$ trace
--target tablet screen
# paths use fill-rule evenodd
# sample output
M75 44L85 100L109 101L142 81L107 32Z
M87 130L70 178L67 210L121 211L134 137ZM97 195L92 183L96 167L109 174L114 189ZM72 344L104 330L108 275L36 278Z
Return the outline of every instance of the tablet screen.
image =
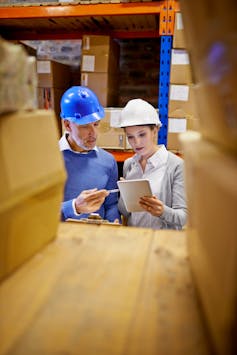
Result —
M140 206L139 201L140 198L144 196L152 196L152 193L149 181L148 179L135 179L131 180L122 180L117 182L120 192L122 198L124 202L126 208L128 212L136 212L143 211L144 213L144 209Z

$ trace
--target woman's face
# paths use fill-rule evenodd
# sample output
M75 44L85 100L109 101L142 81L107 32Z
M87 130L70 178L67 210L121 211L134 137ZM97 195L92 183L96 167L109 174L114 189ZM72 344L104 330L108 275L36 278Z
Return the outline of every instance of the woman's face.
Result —
M127 137L129 143L134 151L134 152L138 154L144 158L148 158L150 156L156 151L157 143L155 140L157 132L157 127L151 128L151 126L147 126L143 125L145 126L136 126L126 127L125 130Z

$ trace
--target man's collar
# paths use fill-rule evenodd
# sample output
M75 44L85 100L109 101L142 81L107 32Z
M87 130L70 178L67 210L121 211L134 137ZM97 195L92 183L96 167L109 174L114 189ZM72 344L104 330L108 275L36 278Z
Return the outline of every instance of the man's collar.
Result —
M69 150L75 153L83 153L85 154L89 152L89 151L85 151L79 152L72 149L68 142L67 137L68 133L66 132L65 132L62 137L61 137L59 141L59 145L60 151ZM94 148L90 150L90 151L93 150L98 151L98 149L96 145Z

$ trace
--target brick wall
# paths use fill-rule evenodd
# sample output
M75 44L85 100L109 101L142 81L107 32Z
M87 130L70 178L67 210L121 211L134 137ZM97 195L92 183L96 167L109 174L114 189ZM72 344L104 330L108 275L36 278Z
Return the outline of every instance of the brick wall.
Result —
M155 39L129 39L119 40L120 46L120 74L118 106L123 107L127 102L127 101L133 98L141 98L146 100L156 107L158 106L159 84L159 69L160 47L160 38Z

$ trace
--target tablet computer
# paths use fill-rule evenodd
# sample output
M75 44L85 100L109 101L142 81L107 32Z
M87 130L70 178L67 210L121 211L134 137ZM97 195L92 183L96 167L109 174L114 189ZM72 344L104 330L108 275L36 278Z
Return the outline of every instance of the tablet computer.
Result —
M117 184L119 188L121 196L124 202L126 208L128 212L138 212L143 211L144 213L144 209L140 206L139 201L139 199L144 196L152 196L152 192L149 180L147 179L133 179L131 180L121 180L117 182Z

